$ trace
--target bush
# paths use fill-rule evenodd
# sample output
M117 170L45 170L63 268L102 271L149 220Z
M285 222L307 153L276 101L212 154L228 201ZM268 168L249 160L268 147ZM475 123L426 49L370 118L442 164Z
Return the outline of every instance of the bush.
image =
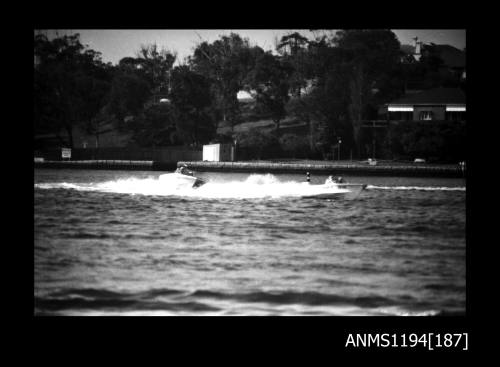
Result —
M259 131L256 127L246 132L240 133L236 136L238 147L238 159L260 159L271 158L279 156L281 152L279 142L275 135Z
M311 152L310 151L309 144L307 136L300 136L295 134L287 133L280 137L279 141L281 148L283 152L286 157L295 158L308 158Z
M407 157L416 158L416 157L445 162L457 162L465 159L465 141L466 135L464 123L451 121L423 121L421 122L409 121L391 125L388 129L386 140L386 145L392 153L393 158Z

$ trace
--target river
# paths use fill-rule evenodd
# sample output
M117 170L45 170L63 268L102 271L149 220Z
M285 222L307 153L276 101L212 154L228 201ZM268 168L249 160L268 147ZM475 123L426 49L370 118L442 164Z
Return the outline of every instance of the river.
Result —
M305 175L282 174L200 173L209 183L196 189L171 187L157 178L164 172L35 169L34 200L35 315L412 315L465 315L466 257L465 224L465 183L462 179L379 177L344 177L350 183L365 183L369 186L358 197L349 199L303 199L298 196L305 180ZM312 183L323 183L327 176L312 175Z

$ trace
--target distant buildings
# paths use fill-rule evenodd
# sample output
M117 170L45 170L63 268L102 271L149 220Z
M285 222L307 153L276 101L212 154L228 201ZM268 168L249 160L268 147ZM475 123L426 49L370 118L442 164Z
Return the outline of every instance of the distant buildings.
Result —
M442 87L427 89L425 80L420 76L412 78L407 82L404 96L382 106L379 110L379 115L385 116L388 121L466 121L466 99L464 83L466 76L466 55L465 50L461 50L449 45L426 44L414 37L414 45L402 45L403 56L402 63L411 64L421 62L425 57L427 65L433 68L435 75L439 75L442 85L451 87ZM459 89L458 85L464 87Z
M466 97L464 92L459 88L436 88L420 92L408 94L387 104L382 108L381 112L385 113L388 121L424 121L437 120L441 121L445 120L450 121L466 121Z
M415 61L419 61L423 55L427 57L433 55L439 57L443 62L443 67L457 71L461 71L465 70L466 64L466 52L450 45L445 44L439 45L432 43L424 43L416 38L415 36L413 45L406 45L408 44L401 45L401 49L404 53L404 57L402 61L408 62Z
M428 44L422 42L415 38L413 45L404 44L400 46L403 53L401 60L402 64L412 64L420 66L420 70L415 74L406 80L405 89L406 93L418 92L429 88L429 76L431 80L438 78L445 82L443 86L451 87L460 85L465 86L466 74L466 54L465 50L460 50L450 45L437 45L432 43ZM422 72L430 73L427 77L423 78ZM420 64L423 60L424 64Z
M452 46L448 45L439 45L432 44L424 46L423 50L423 55L433 55L437 57L442 60L442 64L439 66L439 70L440 74L444 75L448 74L458 79L465 79L466 61L466 55L465 51L460 50Z

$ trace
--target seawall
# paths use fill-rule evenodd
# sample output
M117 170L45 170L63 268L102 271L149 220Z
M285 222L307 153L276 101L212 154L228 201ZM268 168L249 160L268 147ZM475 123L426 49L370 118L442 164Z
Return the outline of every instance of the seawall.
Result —
M263 173L298 173L303 174L308 171L312 173L353 175L368 176L366 175L387 176L405 176L436 177L465 177L465 172L457 165L419 164L392 164L370 165L366 163L358 163L354 162L344 163L287 163L265 162L219 162L197 161L179 161L176 166L185 164L191 169L198 171L217 172L240 172Z
M94 169L117 170L135 170L158 171L172 171L176 169L176 164L157 161L135 160L137 161L127 160L68 160L66 161L44 161L35 162L35 168L45 168L68 169Z
M191 169L202 172L237 172L260 173L298 173L302 174L306 172L336 175L381 176L399 176L440 177L463 178L466 172L457 165L419 164L394 164L388 163L373 165L357 162L347 162L343 163L333 162L324 162L304 163L298 162L290 163L258 161L254 162L219 162L197 161L181 161L174 163L155 161L107 160L70 160L66 161L38 161L34 163L35 168L80 169L131 170L160 171L172 171L184 163Z

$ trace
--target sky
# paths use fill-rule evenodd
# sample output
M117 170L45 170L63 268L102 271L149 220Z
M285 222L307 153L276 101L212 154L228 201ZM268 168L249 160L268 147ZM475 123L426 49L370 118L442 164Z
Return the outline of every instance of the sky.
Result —
M156 43L158 47L177 52L177 62L182 62L186 56L191 55L196 45L202 41L214 42L221 35L228 35L232 32L237 33L244 38L248 38L252 45L257 45L266 50L274 50L277 39L284 35L297 31L307 37L312 39L313 35L309 30L291 29L249 29L237 30L212 29L192 30L184 29L178 30L174 29L164 30L92 30L88 29L76 30L57 30L58 35L79 33L81 42L94 50L101 52L103 61L115 64L123 57L134 57L142 44ZM448 44L461 49L466 48L466 30L437 29L439 30L423 29L412 30L408 29L403 30L392 30L402 44L413 44L412 38L417 37L423 43ZM43 31L50 38L56 36L56 30Z

